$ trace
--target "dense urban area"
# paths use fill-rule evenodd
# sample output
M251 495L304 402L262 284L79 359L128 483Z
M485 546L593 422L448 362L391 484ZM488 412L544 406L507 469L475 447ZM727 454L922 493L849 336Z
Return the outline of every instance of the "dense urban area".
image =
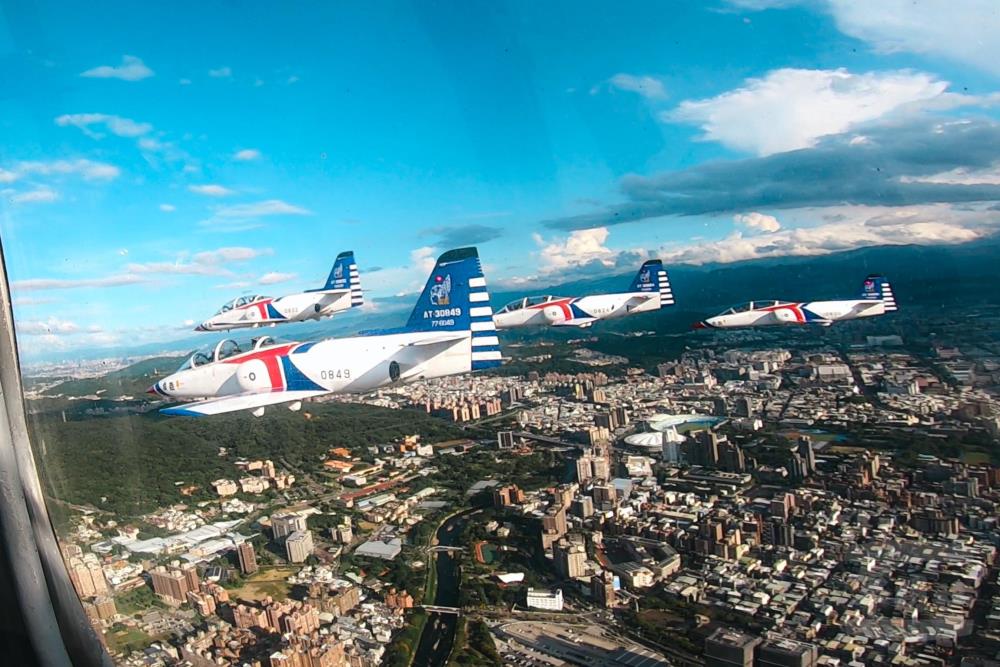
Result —
M539 667L566 665L993 665L1000 645L1000 603L996 563L1000 462L1000 310L983 306L954 319L939 310L906 311L889 321L810 329L662 334L646 331L522 337L503 349L509 361L498 373L460 376L303 405L302 411L196 421L160 417L137 389L176 359L38 369L29 395L39 459L73 585L110 651L126 666L252 664L267 667L512 664Z

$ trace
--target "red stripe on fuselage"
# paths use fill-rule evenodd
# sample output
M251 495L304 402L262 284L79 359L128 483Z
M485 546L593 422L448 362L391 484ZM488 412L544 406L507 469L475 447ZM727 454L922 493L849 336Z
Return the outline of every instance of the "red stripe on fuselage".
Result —
M550 306L555 306L560 308L564 317L564 320L568 320L572 319L572 312L569 305L575 300L572 298L563 298L535 305L527 306L528 309L541 310Z
M802 309L802 303L795 303L793 304L785 304L758 309L762 312L773 312L784 309L791 310L795 316L798 323L805 323L806 321L805 315Z
M273 390L281 390L285 388L285 382L280 359L288 354L299 343L293 343L250 352L239 355L222 360L222 363L233 364L239 364L251 360L260 360L264 363L268 373L270 383Z

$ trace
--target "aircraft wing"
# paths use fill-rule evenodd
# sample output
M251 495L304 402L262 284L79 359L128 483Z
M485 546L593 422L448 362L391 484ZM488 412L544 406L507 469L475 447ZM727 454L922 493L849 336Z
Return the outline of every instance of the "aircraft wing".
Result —
M243 410L260 408L265 406L301 400L327 394L327 391L300 391L250 392L182 404L159 410L164 414L176 416L207 416Z
M416 347L442 345L449 345L455 342L468 339L469 335L467 331L462 331L455 334L444 334L415 341L408 344L407 347Z
M594 317L579 317L559 322L554 322L552 326L570 326L585 327L589 326L599 319Z
M654 297L660 295L657 293L646 293L648 294L636 295L632 296L625 304L627 308L631 308L645 303Z

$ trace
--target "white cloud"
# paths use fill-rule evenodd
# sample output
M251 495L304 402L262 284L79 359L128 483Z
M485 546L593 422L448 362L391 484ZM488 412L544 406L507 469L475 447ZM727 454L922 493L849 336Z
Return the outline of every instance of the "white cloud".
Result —
M962 243L982 238L994 232L996 223L988 209L958 208L943 205L895 207L844 206L815 209L789 210L787 216L820 219L822 224L782 229L771 234L747 236L737 231L722 239L682 245L666 245L658 251L664 262L701 264L712 262L724 263L770 257L791 256L815 256L870 246L912 244L932 245Z
M225 66L215 69L210 69L208 72L208 76L216 78L226 78L231 77L232 72L231 67Z
M99 288L125 286L151 282L147 277L131 274L120 274L96 278L62 279L27 279L12 282L12 291L17 292L86 288Z
M83 331L77 324L71 321L61 320L55 317L50 317L46 320L26 320L16 322L16 329L18 334L25 335L47 335L51 334L60 335L64 335L82 333Z
M262 285L270 285L290 281L297 278L297 274L293 273L269 272L263 275L258 279L258 283Z
M75 160L37 161L22 162L15 164L11 170L0 170L0 182L12 182L26 175L78 175L87 180L111 180L118 177L120 170L116 166L84 159Z
M625 91L634 92L647 99L657 100L666 98L667 94L662 82L657 78L650 76L640 76L624 73L618 73L609 79L609 85L615 88Z
M126 270L131 274L163 274L186 275L227 275L231 273L211 264L189 263L179 262L159 262L131 263L126 266Z
M16 307L20 307L42 305L52 303L58 300L53 298L39 297L22 296L13 299L13 305Z
M90 128L94 125L103 126L106 130L117 136L124 137L138 137L148 133L154 128L151 124L137 121L119 116L100 113L87 113L83 114L65 114L55 118L55 123L62 127L73 126L80 129L90 137L101 139L104 135Z
M192 82L191 79L185 78L181 78L178 83L183 86L191 85Z
M779 222L774 216L758 213L760 212L752 212L748 214L736 214L733 218L734 222L750 228L769 233L776 232L782 228Z
M117 66L111 66L107 65L96 67L80 74L84 77L101 78L115 78L128 81L135 81L147 78L153 76L154 72L144 64L142 60L135 56L125 55L122 59L122 64Z
M976 169L958 168L932 175L915 177L907 176L900 177L900 182L907 183L917 182L954 185L1000 185L1000 163L994 163L990 168Z
M234 155L234 159L241 161L252 161L260 158L261 154L259 150L255 149L244 149L237 151Z
M248 281L236 281L234 282L216 285L215 284L214 289L241 290L248 288L253 284Z
M269 248L257 249L246 247L223 247L215 250L196 253L192 258L194 262L202 264L220 264L225 263L247 261L258 257L272 255L274 251Z
M159 209L164 212L172 212L176 210L175 206L171 204L164 203L159 205Z
M231 195L236 192L219 184L203 184L201 185L192 185L188 186L188 190L194 193L206 196L217 197L222 197Z
M215 211L215 216L223 218L252 218L279 215L311 215L310 211L304 208L275 199L251 203L223 207Z
M826 0L825 6L833 16L837 26L844 33L867 42L882 52L906 51L940 56L996 74L1000 74L1000 42L996 39L1000 31L1000 15L995 0L925 0L917 3L912 0Z
M610 233L606 226L589 229L572 231L563 241L546 242L540 235L536 234L532 237L540 248L539 255L543 271L548 272L593 262L598 262L608 267L614 266L617 253L605 246Z
M44 203L56 201L59 197L58 193L46 187L43 187L32 190L14 194L10 197L10 201L17 204L24 203Z
M831 70L778 69L762 77L747 80L744 86L709 99L686 101L660 117L665 121L697 124L703 131L702 139L716 141L734 149L763 155L813 146L820 136L844 132L858 124L877 119L902 109L914 109L942 97L949 84L930 75L906 70L853 74L842 68ZM956 100L946 99L949 104L954 105Z

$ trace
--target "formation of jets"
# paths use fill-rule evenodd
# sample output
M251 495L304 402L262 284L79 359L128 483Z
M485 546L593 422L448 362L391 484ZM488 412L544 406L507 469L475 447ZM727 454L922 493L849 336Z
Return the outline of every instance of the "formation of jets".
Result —
M205 416L247 409L259 417L267 406L281 404L298 411L304 399L339 393L364 393L380 387L498 367L503 362L497 329L546 326L590 327L597 321L657 310L675 303L667 272L659 259L645 261L625 292L568 297L546 295L522 297L493 312L477 249L472 247L448 250L439 257L405 325L395 329L365 331L354 336L303 342L284 341L268 335L257 337L243 348L233 340L223 340L207 351L194 353L177 371L154 384L148 392L184 403L160 410L169 415ZM359 271L351 250L339 254L324 287L279 297L245 296L232 300L195 330L214 331L260 327L325 318L364 304ZM880 315L898 310L889 282L880 275L867 276L860 297L852 300L795 302L771 300L747 302L694 325L695 329L795 325L830 326L833 322Z

